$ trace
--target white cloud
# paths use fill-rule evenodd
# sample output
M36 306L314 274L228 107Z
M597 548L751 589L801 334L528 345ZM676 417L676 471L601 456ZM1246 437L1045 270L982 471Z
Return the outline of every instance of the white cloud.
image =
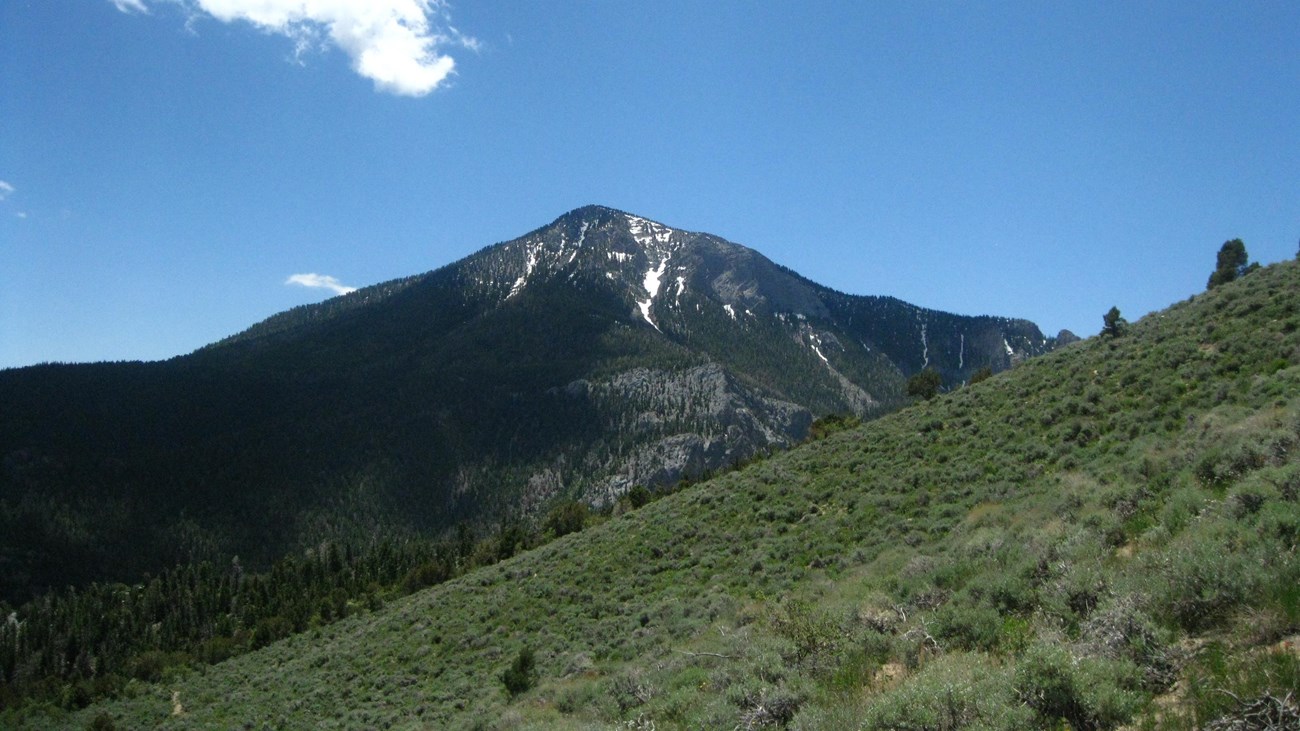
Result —
M4 200L16 190L15 187L6 181L0 180L0 201Z
M314 47L331 44L348 54L357 73L372 80L379 90L406 96L423 96L437 88L453 73L455 61L440 50L452 46L476 50L479 42L450 26L444 0L149 0L153 2L179 2L193 12L207 14L223 22L245 21L264 31L286 36L294 42L296 58ZM145 10L144 0L111 0L121 11Z
M356 291L356 288L342 284L335 277L313 273L292 274L285 282L286 285L295 285L312 288L322 288L331 290L337 295L347 294Z

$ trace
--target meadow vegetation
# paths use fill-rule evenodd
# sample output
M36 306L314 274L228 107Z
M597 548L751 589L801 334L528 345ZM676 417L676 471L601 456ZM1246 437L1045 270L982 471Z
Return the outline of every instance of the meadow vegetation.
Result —
M553 542L218 664L181 671L154 683L132 680L119 698L78 711L32 706L0 718L4 728L171 728L950 729L1251 728L1243 720L1265 711L1295 720L1300 671L1300 262L1259 269L1127 326L1123 336L1086 340L872 422L835 424L809 443L569 532L557 514Z

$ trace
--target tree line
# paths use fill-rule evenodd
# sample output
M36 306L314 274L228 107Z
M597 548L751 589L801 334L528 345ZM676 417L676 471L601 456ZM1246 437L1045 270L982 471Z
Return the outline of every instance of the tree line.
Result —
M181 564L135 583L95 583L48 592L16 608L0 600L0 712L37 704L75 710L123 692L132 682L159 682L174 673L235 657L297 633L324 626L355 614L377 610L386 602L438 584L618 516L721 473L742 468L769 456L763 452L718 470L651 490L639 485L598 511L574 499L557 500L543 516L510 518L483 532L463 522L440 538L382 538L362 544L328 540L307 551L286 555L263 571L247 571L237 557L222 565L207 561ZM811 440L859 425L856 416L830 415L814 422Z
M565 501L557 506L537 525L519 520L508 521L481 537L464 524L442 539L381 539L364 546L331 542L281 558L263 572L246 571L237 557L224 566L206 562L179 565L133 584L97 583L50 592L16 608L0 603L0 711L41 703L74 710L123 691L132 682L158 682L174 672L199 665L216 663L265 646L290 635L335 622L356 613L372 611L391 600L504 559L544 541L585 527L590 517L585 505Z

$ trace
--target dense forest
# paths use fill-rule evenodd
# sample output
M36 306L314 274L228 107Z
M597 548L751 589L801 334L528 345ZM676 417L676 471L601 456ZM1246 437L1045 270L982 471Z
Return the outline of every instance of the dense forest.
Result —
M207 561L179 564L133 584L92 582L87 586L48 592L15 608L0 601L0 710L36 705L75 709L121 693L134 682L154 682L199 666L217 663L294 634L321 627L355 614L375 611L388 601L448 580L635 509L695 483L693 479L652 491L639 485L602 510L593 512L586 504L570 500L556 501L543 516L508 519L489 531L476 531L463 522L442 539L376 539L362 545L327 543L276 560L267 571L246 570L237 556L221 566ZM820 439L858 423L855 417L833 415L814 423L810 439Z
M358 612L374 611L387 601L509 557L546 539L581 529L587 521L587 509L576 502L558 505L538 529L512 521L485 538L476 538L465 524L446 540L378 540L361 547L331 543L277 560L267 572L246 571L236 556L220 567L207 562L179 565L134 584L102 583L50 592L15 609L0 603L0 682L0 709L37 703L78 709L100 698L120 693L131 681L152 682L188 667L219 662L299 632L320 627Z

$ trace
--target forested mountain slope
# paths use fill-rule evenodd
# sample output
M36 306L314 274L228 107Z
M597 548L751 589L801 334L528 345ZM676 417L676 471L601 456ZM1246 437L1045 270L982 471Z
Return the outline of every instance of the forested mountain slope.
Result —
M750 250L713 236L677 230L636 216L595 206L578 209L523 237L490 247L441 269L286 312L196 353L164 362L49 365L0 372L0 599L16 602L49 588L107 579L135 580L145 572L204 559L227 564L237 554L252 568L326 540L361 545L376 535L429 536L466 522L477 530L511 519L528 519L559 498L606 506L633 487L669 485L801 441L815 417L834 412L873 417L904 404L903 381L925 367L957 386L980 368L998 370L1055 346L1026 320L941 314L892 299L843 295L811 283Z
M104 726L175 728L931 728L1233 728L1234 719L1273 717L1295 724L1300 601L1300 264L1287 262L1262 269L1133 324L1119 337L1095 338L1025 362L1007 373L731 472L527 553L383 607L219 665L133 690L132 696L73 715L31 713L9 720L17 728Z

